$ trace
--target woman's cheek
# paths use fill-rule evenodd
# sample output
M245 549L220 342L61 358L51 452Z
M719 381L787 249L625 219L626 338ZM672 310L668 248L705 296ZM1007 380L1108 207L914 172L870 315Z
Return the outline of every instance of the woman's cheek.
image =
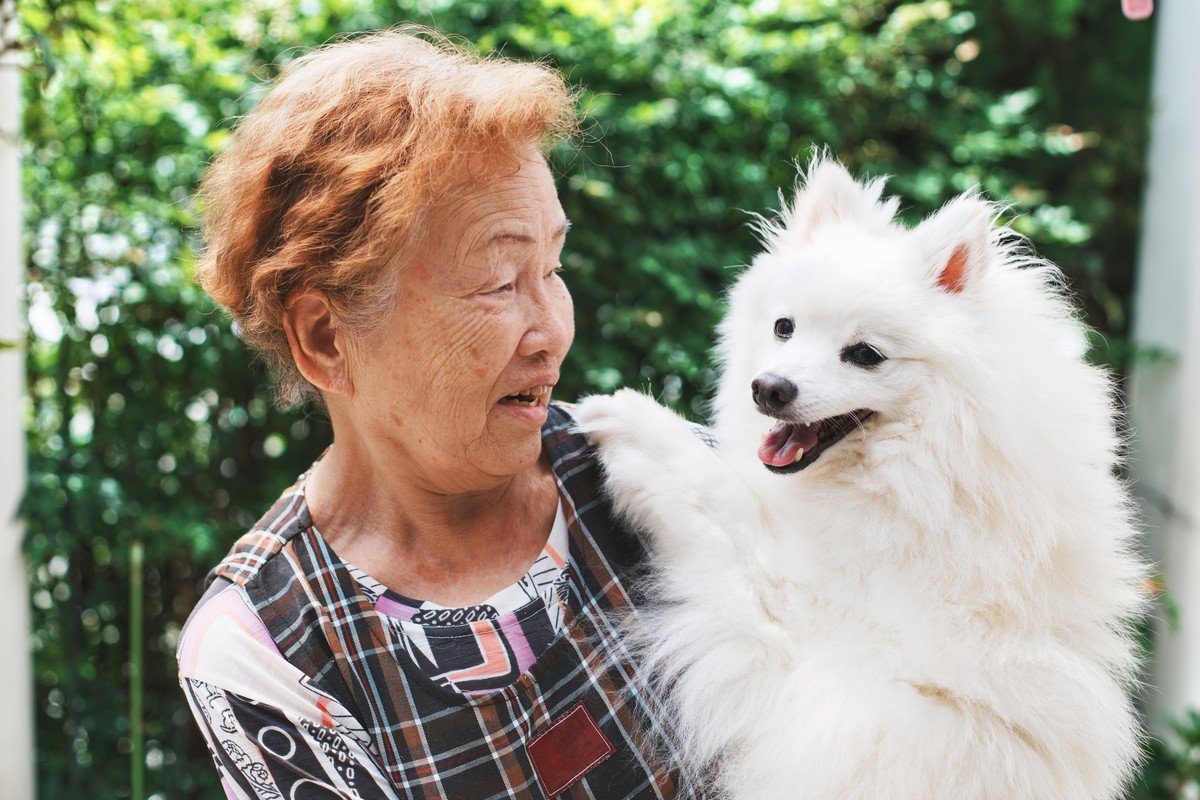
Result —
M443 315L439 325L432 326L423 340L429 356L429 369L433 372L462 369L464 364L487 357L488 342L495 337L497 328L506 314L505 310L494 303L479 300L465 302L453 312Z
M573 300L568 289L565 284L562 284L561 293L561 317L566 331L565 342L562 355L565 355L567 351L573 342L575 327Z
M498 385L502 375L514 359L519 335L518 316L512 308L493 306L486 309L475 309L472 314L462 320L458 329L447 335L445 346L438 355L432 368L434 382L443 387L442 394L448 398L442 402L475 405L480 402L490 403L497 390L505 388Z

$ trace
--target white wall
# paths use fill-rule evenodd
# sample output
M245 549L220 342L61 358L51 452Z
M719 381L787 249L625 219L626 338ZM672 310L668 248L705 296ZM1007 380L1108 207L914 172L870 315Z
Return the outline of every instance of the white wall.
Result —
M0 350L0 685L6 688L3 721L0 725L0 794L7 800L31 800L34 796L32 691L29 640L29 594L24 560L19 547L22 531L14 519L15 508L23 490L26 469L23 424L23 353L19 350ZM18 135L20 98L20 74L16 58L0 56L0 341L23 341L23 316L18 292L23 276L23 262L20 256L20 199Z
M1149 176L1134 316L1135 338L1141 345L1166 348L1174 354L1172 361L1138 366L1133 373L1129 403L1135 434L1133 473L1150 530L1151 553L1163 566L1167 587L1182 611L1182 631L1172 635L1160 624L1155 707L1174 713L1186 707L1200 707L1200 80L1200 52L1195 35L1200 29L1200 1L1176 0L1158 4Z

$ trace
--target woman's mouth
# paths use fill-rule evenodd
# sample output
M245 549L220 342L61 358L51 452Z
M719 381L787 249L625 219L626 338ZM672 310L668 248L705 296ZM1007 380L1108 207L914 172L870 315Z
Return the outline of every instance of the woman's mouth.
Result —
M522 390L514 394L503 397L499 402L512 405L529 407L546 404L553 384L540 384Z
M874 413L868 409L862 409L806 424L779 420L764 437L758 451L758 456L768 470L780 474L790 474L804 469L814 463L824 451L853 431L860 427L862 422Z

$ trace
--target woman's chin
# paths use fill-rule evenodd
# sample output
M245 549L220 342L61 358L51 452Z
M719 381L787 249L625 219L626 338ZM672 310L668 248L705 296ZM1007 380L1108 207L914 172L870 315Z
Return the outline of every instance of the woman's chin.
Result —
M487 451L478 452L474 464L485 473L494 476L516 476L536 466L543 453L542 439L540 429L532 424L519 423L520 427L505 420L502 426L493 425L489 433Z

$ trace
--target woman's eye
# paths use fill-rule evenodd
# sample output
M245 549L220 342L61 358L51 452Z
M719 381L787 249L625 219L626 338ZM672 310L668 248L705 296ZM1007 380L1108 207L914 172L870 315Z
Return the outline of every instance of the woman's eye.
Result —
M515 287L515 282L509 282L487 293L492 295L505 293L511 290Z
M557 276L561 277L564 273L564 268L560 265L556 265L547 275L547 277Z
M865 343L858 343L846 347L841 354L841 361L863 367L873 367L885 361L886 357L873 347Z
M780 318L775 321L774 326L774 333L777 338L784 340L790 338L794 331L794 325L792 320L788 318Z

